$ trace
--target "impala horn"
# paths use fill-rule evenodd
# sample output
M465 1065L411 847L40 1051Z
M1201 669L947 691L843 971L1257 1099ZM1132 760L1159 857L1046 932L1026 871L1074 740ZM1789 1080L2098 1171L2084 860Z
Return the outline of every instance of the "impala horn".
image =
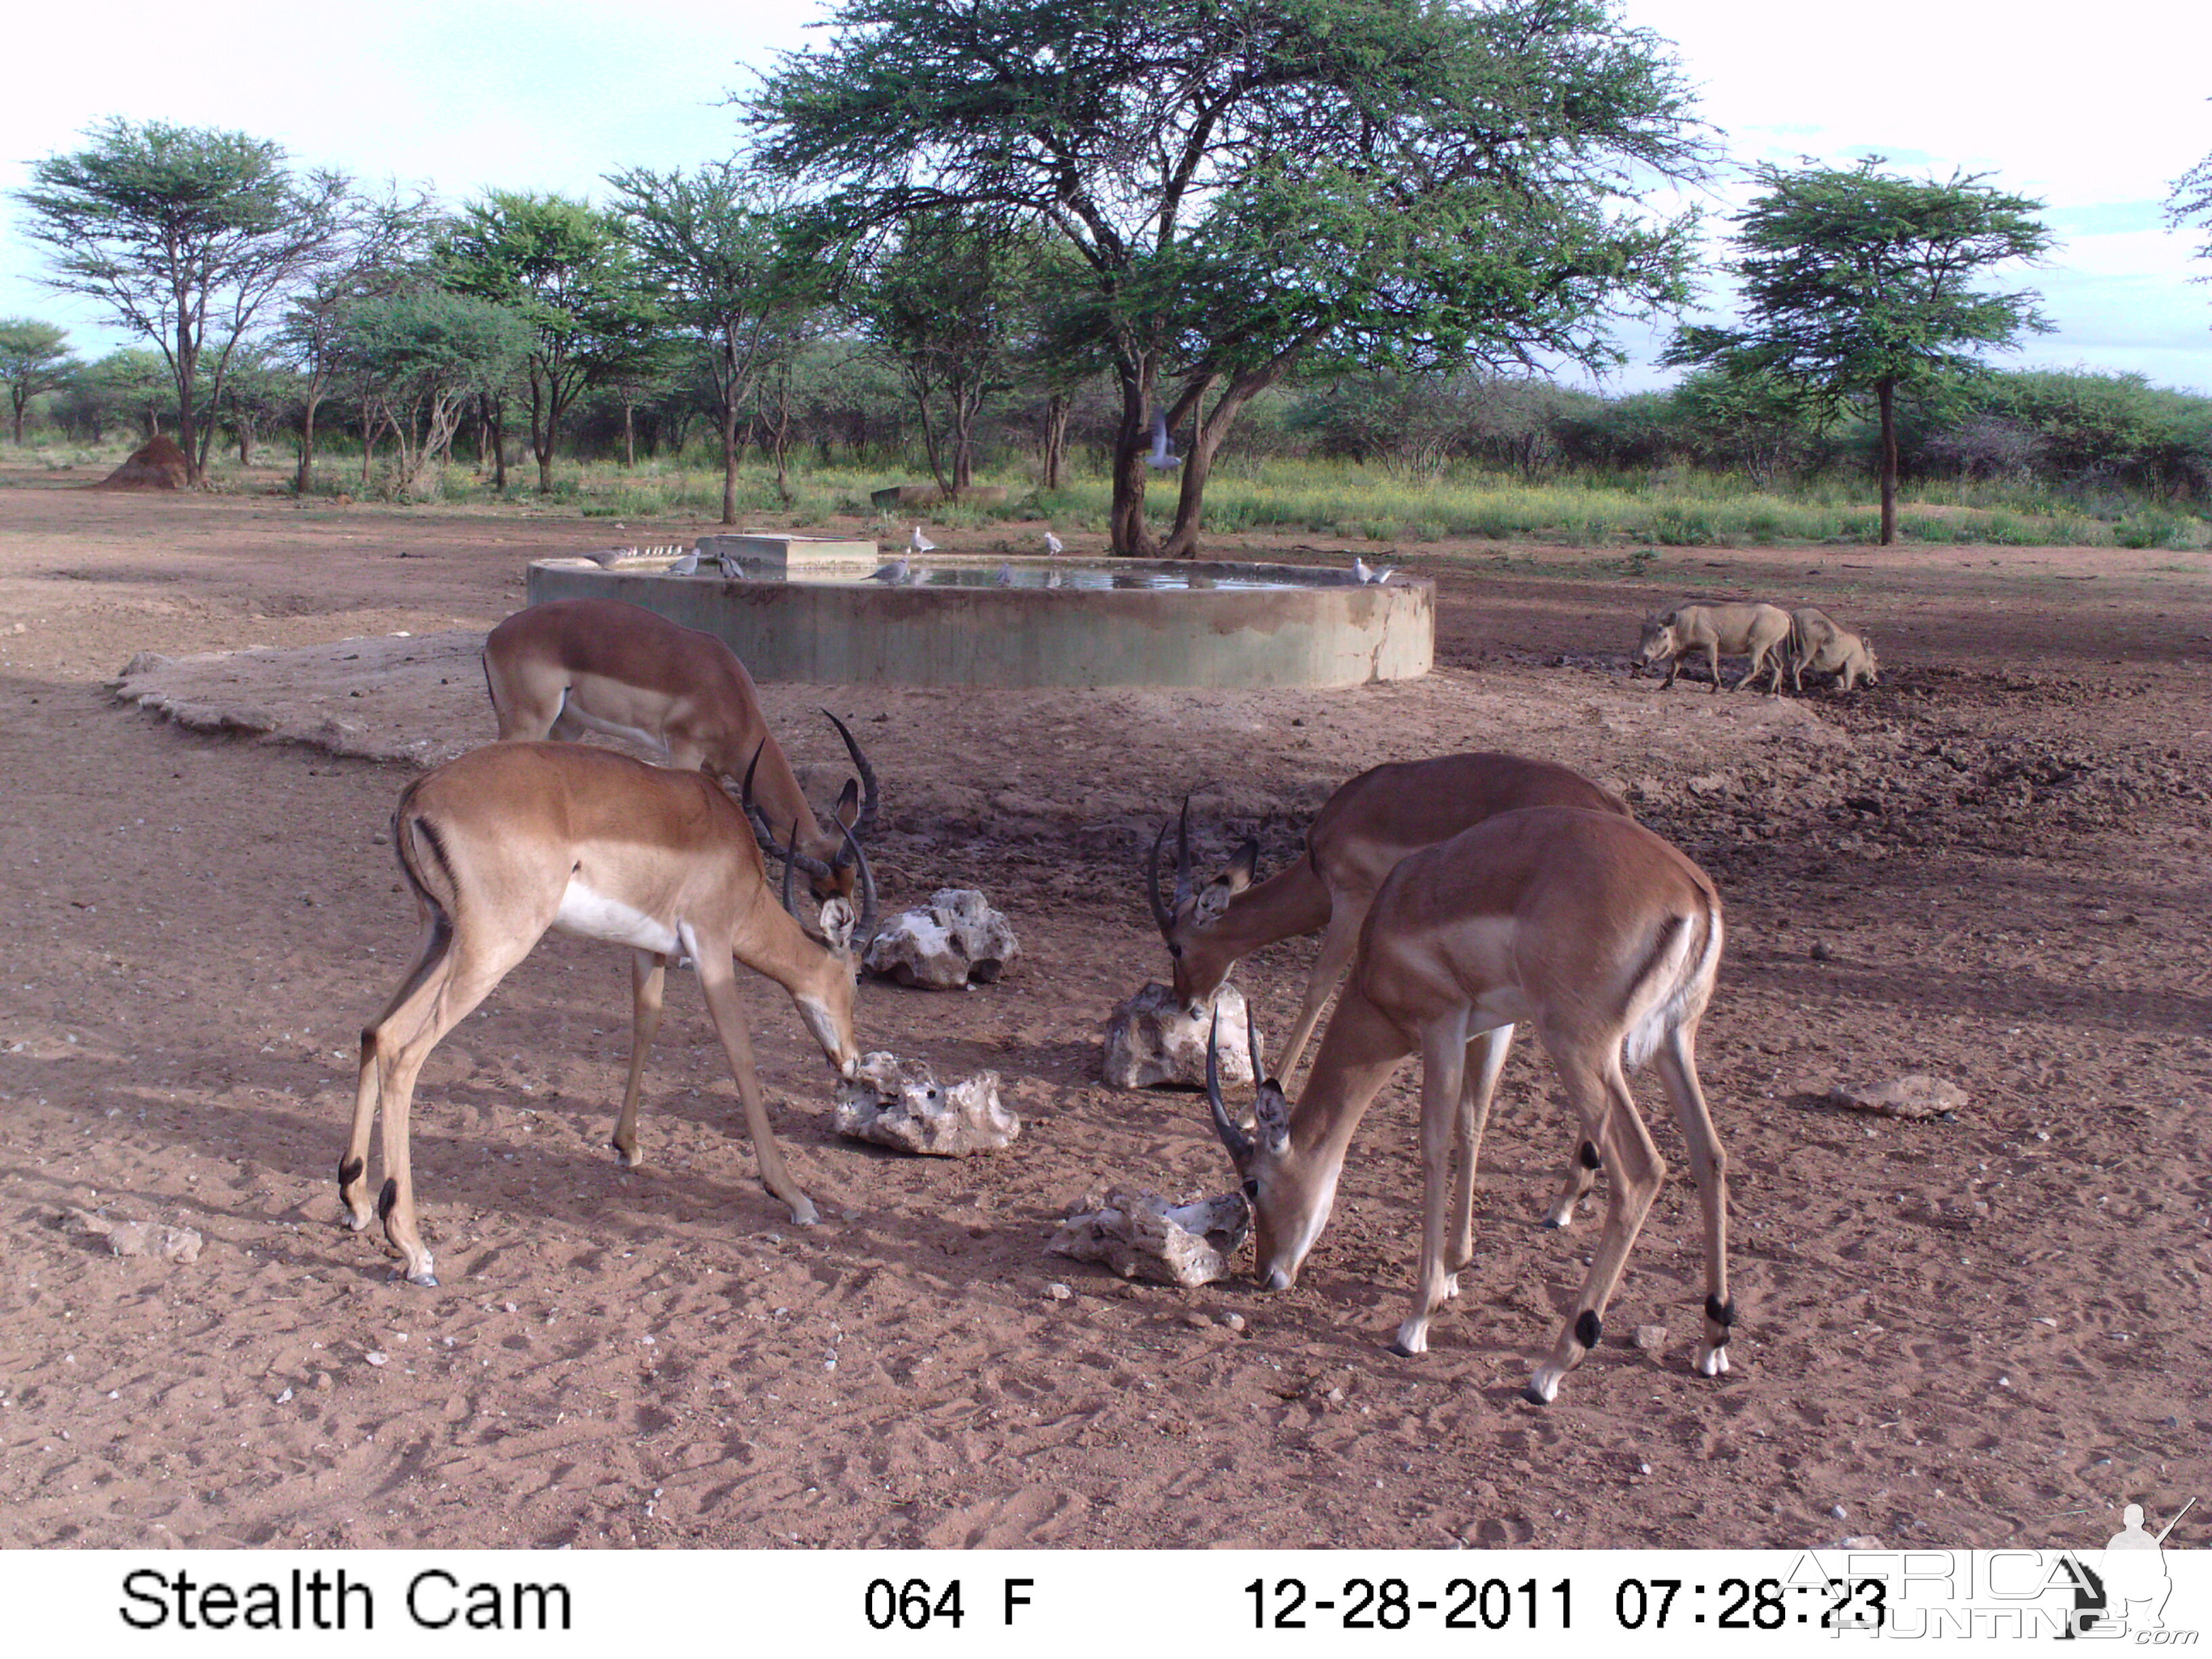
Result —
M844 743L860 775L861 795L860 810L853 828L856 842L868 837L875 827L879 803L879 793L876 775L866 756L847 725L831 712L823 708L821 711L835 726ZM841 852L836 860L841 868L850 864L847 853Z
M1163 938L1172 944L1173 918L1171 912L1161 899L1159 890L1159 862L1169 826L1162 824L1149 860L1144 866L1147 897L1156 925Z
M1216 1007L1209 1030L1206 1077L1206 1090L1216 1131L1240 1173L1243 1170L1255 1153L1255 1145L1228 1112L1221 1091L1218 1057L1218 1011Z
M790 843L784 852L784 865L781 881L781 896L783 908L795 919L799 916L793 900L793 869L798 861L796 848L798 825L794 819Z
M861 911L853 933L852 953L856 961L861 958L874 936L878 909L878 893L872 870L862 846L849 827L844 826L841 822L851 862L857 865L861 894Z
M757 748L744 774L740 800L763 850L785 860L787 871L793 861L812 878L820 879L830 874L830 866L795 849L799 821L794 817L789 845L780 845L771 826L753 797L754 777L769 740L765 736Z

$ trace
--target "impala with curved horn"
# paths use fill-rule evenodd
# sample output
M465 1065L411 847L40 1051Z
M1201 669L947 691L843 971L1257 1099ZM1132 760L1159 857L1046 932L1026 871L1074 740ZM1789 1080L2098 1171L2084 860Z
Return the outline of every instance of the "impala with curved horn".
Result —
M1539 1404L1554 1399L1562 1379L1601 1339L1604 1310L1666 1170L1627 1088L1625 1072L1651 1060L1678 1118L1701 1200L1705 1234L1705 1325L1692 1366L1706 1376L1724 1373L1734 1310L1728 1287L1726 1165L1695 1071L1694 1036L1712 989L1724 941L1720 904L1710 878L1676 848L1622 817L1584 810L1535 809L1500 815L1402 861L1376 892L1348 980L1296 1107L1273 1078L1259 1083L1251 1133L1230 1115L1210 1053L1208 1089L1214 1124L1253 1205L1256 1277L1271 1289L1289 1288L1327 1223L1351 1140L1370 1102L1408 1054L1420 1054L1424 1223L1420 1274L1412 1310L1390 1346L1407 1357L1425 1351L1429 1322L1473 1258L1472 1190L1487 1103L1468 1059L1474 1041L1510 1021L1531 1024L1554 1064L1583 1129L1613 1174L1602 1233L1570 1316L1526 1393Z
M1471 752L1376 766L1344 783L1323 805L1307 830L1305 854L1263 881L1253 881L1260 847L1248 839L1223 869L1201 885L1192 879L1187 798L1177 826L1177 866L1171 902L1160 897L1160 862L1168 828L1163 825L1146 871L1152 915L1173 959L1174 994L1194 1012L1209 1002L1242 956L1280 940L1322 929L1322 941L1281 1060L1280 1075L1290 1079L1358 945L1361 928L1378 887L1403 858L1501 813L1535 807L1585 808L1629 818L1629 808L1615 796L1562 764L1498 752ZM1565 1228L1595 1180L1596 1149L1585 1146L1570 1162L1545 1224ZM1514 1036L1508 1024L1485 1034L1478 1072L1479 1109L1485 1112Z
M836 1072L851 1078L860 1058L854 1018L857 963L876 923L876 890L866 857L848 827L842 831L860 887L860 908L834 896L822 905L819 937L791 914L772 894L757 841L737 802L708 774L658 768L606 749L553 743L499 743L471 752L410 784L394 812L392 843L422 918L416 960L379 1018L362 1031L356 1109L339 1173L340 1197L355 1231L371 1220L366 1166L371 1126L381 1108L385 1180L374 1208L410 1282L434 1285L432 1255L420 1239L411 1184L408 1123L416 1076L430 1052L552 928L632 950L633 1036L626 1091L613 1142L626 1166L637 1163L636 1120L643 1066L660 1018L665 967L679 951L695 961L711 1020L732 1068L763 1182L801 1225L817 1220L815 1206L789 1175L767 1118L732 963L741 963L781 985Z
M486 639L483 660L501 738L575 740L587 732L628 739L672 766L707 770L734 782L757 760L761 806L772 826L765 846L781 857L787 845L818 899L854 895L854 861L844 833L866 842L878 818L878 791L874 771L848 727L826 708L860 775L839 798L830 825L817 821L786 757L767 728L753 680L739 659L721 640L619 600L583 599L551 601L516 612L493 629Z

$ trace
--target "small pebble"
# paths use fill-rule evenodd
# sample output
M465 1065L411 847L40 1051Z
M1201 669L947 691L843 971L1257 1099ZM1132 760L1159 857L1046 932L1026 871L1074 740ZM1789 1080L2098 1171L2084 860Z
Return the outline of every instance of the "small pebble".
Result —
M1652 1474L1652 1467L1647 1462L1639 1462L1638 1468L1641 1474L1648 1476Z
M1184 1315L1183 1322L1189 1328L1201 1330L1212 1328L1214 1322L1210 1316L1201 1311L1194 1310Z
M334 1386L334 1382L330 1373L326 1371L317 1371L313 1381L313 1387L319 1391L330 1391Z
M366 1361L370 1366L381 1367L388 1364L388 1356L380 1351L370 1351L363 1356Z
M1222 1316L1221 1323L1227 1328L1233 1332L1242 1332L1247 1328L1247 1321L1239 1314L1232 1312Z
M1838 1504L1832 1506L1830 1512L1833 1517L1841 1520L1846 1518L1847 1511L1844 1505Z
M1045 1294L1051 1299L1057 1301L1064 1301L1068 1299L1073 1295L1071 1287L1065 1283L1054 1282L1048 1285Z
M1633 1339L1634 1346L1638 1350L1647 1352L1657 1352L1664 1348L1668 1334L1668 1328L1658 1324L1644 1324L1636 1327Z

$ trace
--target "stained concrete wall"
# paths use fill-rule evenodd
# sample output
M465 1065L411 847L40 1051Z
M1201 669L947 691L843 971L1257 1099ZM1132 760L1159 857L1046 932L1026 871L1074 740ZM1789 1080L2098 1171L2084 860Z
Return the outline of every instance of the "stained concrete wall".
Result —
M882 586L868 582L732 582L711 574L678 578L558 559L534 562L528 569L528 601L591 597L622 599L725 640L758 681L998 686L1342 686L1421 677L1433 665L1434 586L1425 580L1258 589L1059 589ZM1176 564L1177 575L1249 577L1270 574L1265 567ZM1284 568L1283 577L1311 580L1315 572Z

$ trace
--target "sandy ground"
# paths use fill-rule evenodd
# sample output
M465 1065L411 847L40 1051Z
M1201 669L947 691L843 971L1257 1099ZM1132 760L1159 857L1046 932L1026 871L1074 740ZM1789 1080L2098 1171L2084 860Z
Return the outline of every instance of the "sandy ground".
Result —
M832 1136L828 1073L780 993L747 985L778 1133L826 1224L803 1233L763 1190L695 985L678 975L647 1089L645 1168L625 1172L605 1148L628 1042L623 953L552 937L428 1062L416 1111L416 1177L443 1286L396 1284L381 1240L335 1224L355 1041L411 951L414 922L383 832L415 769L490 738L475 641L519 602L526 557L702 527L82 492L21 473L0 486L0 1545L1701 1546L2100 1544L2125 1500L2162 1516L2211 1487L2212 1271L2212 560L2201 554L1992 549L1669 550L1656 563L1578 550L1427 545L1386 555L1440 581L1439 671L1417 685L1271 695L769 687L763 701L819 799L842 780L823 702L854 720L884 778L886 898L978 884L1015 920L1026 956L1013 976L964 995L865 988L863 1039L960 1073L995 1067L1026 1127L1009 1152L967 1163L902 1158ZM1547 1410L1517 1397L1582 1273L1604 1188L1565 1235L1534 1226L1570 1133L1543 1063L1517 1051L1485 1151L1476 1264L1418 1361L1384 1351L1412 1290L1418 1185L1409 1066L1367 1120L1332 1224L1295 1291L1142 1287L1044 1253L1056 1219L1112 1184L1193 1197L1231 1184L1198 1096L1111 1091L1096 1080L1108 1008L1167 966L1137 886L1138 848L1189 787L1209 860L1256 831L1272 869L1335 783L1378 761L1486 746L1558 757L1616 786L1716 877L1731 941L1700 1059L1735 1172L1735 1371L1717 1382L1688 1372L1700 1291L1696 1206L1671 1122L1655 1130L1674 1168L1592 1357ZM1888 673L1875 691L1780 701L1628 677L1638 614L1692 590L1813 601L1875 636ZM1968 1095L1956 1121L1904 1122L1834 1109L1830 1088L1936 1073ZM1266 951L1240 970L1271 1031L1289 1024L1312 945ZM118 1257L76 1213L197 1230L195 1261ZM1332 550L1245 537L1219 544L1295 558Z

